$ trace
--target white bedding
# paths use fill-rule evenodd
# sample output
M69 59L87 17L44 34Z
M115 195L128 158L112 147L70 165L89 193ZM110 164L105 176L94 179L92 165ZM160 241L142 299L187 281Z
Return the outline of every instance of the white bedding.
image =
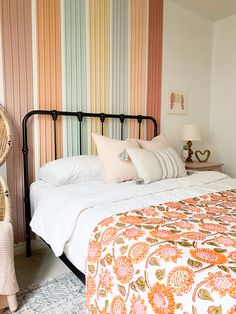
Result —
M99 221L105 218L120 212L124 212L131 209L140 208L169 201L175 201L187 198L224 190L236 188L236 179L232 179L223 173L215 172L200 172L190 176L174 179L169 179L160 181L147 185L137 185L133 182L129 182L117 184L105 184L101 182L89 182L57 187L52 186L42 181L36 181L31 186L31 205L33 213L33 217L31 223L32 230L46 241L52 248L56 256L60 256L64 251L70 261L81 271L85 273L85 261L87 253L87 248L91 233Z

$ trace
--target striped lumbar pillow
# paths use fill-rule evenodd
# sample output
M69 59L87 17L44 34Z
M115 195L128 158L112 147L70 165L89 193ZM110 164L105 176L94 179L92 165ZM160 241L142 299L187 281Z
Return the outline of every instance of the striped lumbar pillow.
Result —
M182 177L186 175L186 171L183 162L179 156L173 148L170 147L160 150L154 152L143 149L137 148L127 148L127 152L129 155L137 172L139 178L142 179L145 183L149 183L160 180L164 179Z

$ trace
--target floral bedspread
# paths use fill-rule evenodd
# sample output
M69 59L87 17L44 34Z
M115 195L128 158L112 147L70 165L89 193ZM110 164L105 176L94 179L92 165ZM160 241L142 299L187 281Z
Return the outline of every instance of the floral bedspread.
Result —
M236 313L236 190L230 190L175 202L171 202L138 210L134 210L107 218L98 224L93 233L89 246L86 274L86 308L88 313L117 314L133 314L156 313L168 314L175 313L204 313L217 314L224 313L231 314Z

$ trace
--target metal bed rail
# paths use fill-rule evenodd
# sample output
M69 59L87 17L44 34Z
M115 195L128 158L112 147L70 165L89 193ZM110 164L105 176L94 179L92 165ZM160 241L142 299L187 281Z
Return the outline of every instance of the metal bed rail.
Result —
M80 156L82 153L82 123L85 118L96 118L100 119L101 125L101 133L103 136L104 130L104 124L107 119L115 119L119 120L121 125L120 130L120 139L123 140L124 132L124 122L127 120L136 120L138 124L138 135L140 139L141 133L141 125L143 121L151 121L153 125L153 133L155 137L157 134L157 124L156 119L150 116L138 115L117 114L101 113L88 113L79 111L77 112L62 111L52 110L34 110L27 113L23 119L22 124L23 146L22 150L23 154L24 180L24 196L25 218L25 230L26 252L26 256L31 256L31 232L30 223L31 219L30 196L29 167L28 163L29 163L28 131L27 124L30 118L34 116L51 116L53 123L54 159L57 159L57 129L58 117L62 116L67 117L73 117L77 118L79 125L79 140ZM84 275L80 271L76 272L76 268L71 264L64 254L60 258L64 261L71 270L84 282Z

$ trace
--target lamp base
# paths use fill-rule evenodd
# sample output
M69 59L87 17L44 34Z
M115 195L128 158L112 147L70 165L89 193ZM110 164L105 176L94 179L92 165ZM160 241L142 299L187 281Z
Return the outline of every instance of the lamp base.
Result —
M192 141L187 141L188 151L188 156L186 160L187 163L192 163L193 162L192 158L193 152L191 148L192 146Z

